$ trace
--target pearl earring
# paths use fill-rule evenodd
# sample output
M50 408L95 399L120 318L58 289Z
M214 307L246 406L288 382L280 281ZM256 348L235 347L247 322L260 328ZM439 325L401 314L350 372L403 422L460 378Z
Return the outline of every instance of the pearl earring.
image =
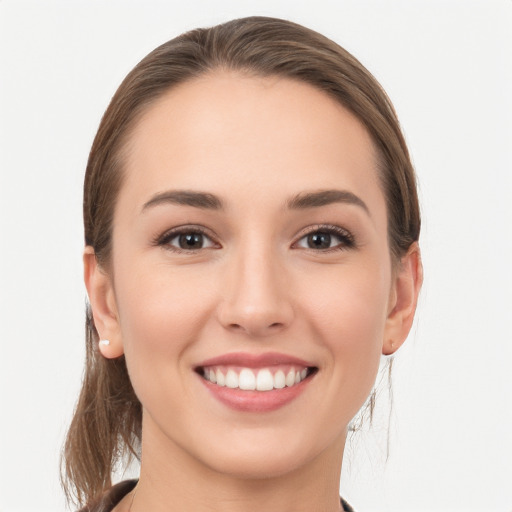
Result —
M110 340L106 339L102 339L104 340L100 340L99 343L100 346L106 346L110 345Z

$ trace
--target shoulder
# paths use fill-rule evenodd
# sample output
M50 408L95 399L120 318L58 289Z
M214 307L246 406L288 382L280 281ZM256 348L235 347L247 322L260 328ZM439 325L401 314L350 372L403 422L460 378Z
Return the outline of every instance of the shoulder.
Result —
M344 512L355 512L353 508L342 498L340 498L341 500L341 502Z
M110 489L104 492L98 499L82 508L77 512L111 512L114 507L121 501L121 499L133 489L137 483L137 480L126 480L115 485Z
M137 480L126 480L115 485L104 493L99 499L79 510L78 512L111 512L114 507L120 502L122 498L132 490L137 485ZM355 512L353 508L342 498L340 497L344 512Z

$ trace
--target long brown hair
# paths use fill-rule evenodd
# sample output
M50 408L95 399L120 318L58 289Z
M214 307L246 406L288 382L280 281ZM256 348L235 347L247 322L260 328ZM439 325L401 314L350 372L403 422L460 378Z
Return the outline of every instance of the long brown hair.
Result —
M228 69L259 76L279 76L308 83L337 100L363 123L374 141L379 158L378 171L387 204L389 244L393 262L397 262L419 236L420 218L414 170L392 104L374 77L348 52L324 36L292 22L267 17L251 17L231 21L211 28L192 30L158 47L143 59L126 77L115 94L102 119L90 153L85 176L83 213L86 245L92 246L99 263L108 273L112 240L112 222L117 196L123 181L123 150L126 140L137 121L150 104L175 85L186 82L215 69ZM127 453L137 456L141 439L142 408L131 385L123 356L114 360L102 358L98 350L98 335L89 307L86 313L86 361L82 388L65 444L63 456L63 483L68 498L84 505L111 485L111 472Z

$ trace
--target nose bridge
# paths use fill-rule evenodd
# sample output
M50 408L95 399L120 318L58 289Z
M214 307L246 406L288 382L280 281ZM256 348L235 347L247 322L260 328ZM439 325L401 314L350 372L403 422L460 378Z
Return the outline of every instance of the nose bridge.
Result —
M269 334L288 325L293 315L293 309L283 282L284 278L282 263L276 250L270 242L255 238L241 242L233 252L229 260L228 271L229 276L227 280L224 298L220 307L221 312L220 317L222 323L226 328L241 330L253 335L262 335Z

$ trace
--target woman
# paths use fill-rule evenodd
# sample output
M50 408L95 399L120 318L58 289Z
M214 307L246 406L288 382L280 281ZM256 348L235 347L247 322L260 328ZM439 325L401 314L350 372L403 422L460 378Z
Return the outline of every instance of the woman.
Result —
M414 173L392 106L376 81L355 58L327 38L288 21L256 17L189 32L152 51L124 80L105 113L91 151L84 186L85 253L84 272L90 303L87 319L87 360L83 387L64 451L68 488L89 511L252 510L352 510L339 496L339 481L348 424L371 394L382 354L392 355L408 337L423 276L418 242L420 223ZM140 478L111 487L111 471L127 450L141 458Z

